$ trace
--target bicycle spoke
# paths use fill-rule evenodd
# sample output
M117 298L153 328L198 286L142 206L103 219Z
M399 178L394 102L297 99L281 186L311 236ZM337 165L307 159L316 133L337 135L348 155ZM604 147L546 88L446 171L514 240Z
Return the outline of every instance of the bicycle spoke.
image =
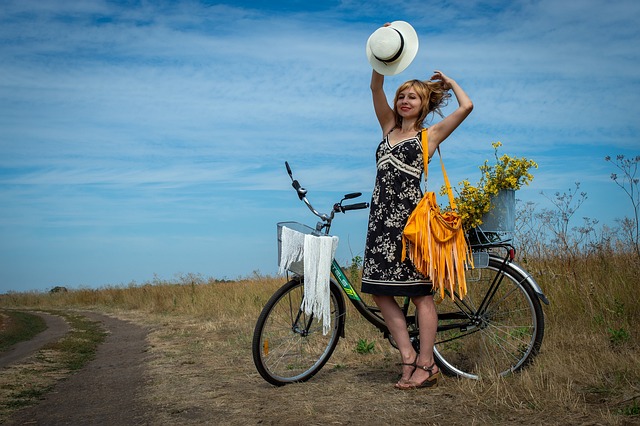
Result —
M520 327L514 327L500 326L493 324L489 324L487 328L482 330L485 339L491 339L492 347L491 345L491 350L500 350L507 357L511 357L513 361L518 361L522 352L522 345L527 345L527 340L523 339L518 340L514 338L513 334L505 329L514 329L512 330L520 329Z

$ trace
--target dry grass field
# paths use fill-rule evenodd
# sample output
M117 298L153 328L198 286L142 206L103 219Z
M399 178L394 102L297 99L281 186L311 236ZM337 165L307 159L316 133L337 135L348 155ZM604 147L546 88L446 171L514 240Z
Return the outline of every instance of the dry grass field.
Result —
M0 296L0 307L4 309L33 309L65 311L89 310L107 313L151 328L147 341L152 356L144 374L148 377L145 401L154 420L160 423L205 424L213 420L230 424L298 424L303 422L313 424L600 424L623 425L640 423L640 347L638 343L640 319L640 293L636 290L640 260L632 254L597 253L572 257L529 260L524 265L536 278L552 304L545 307L546 332L541 351L534 363L522 372L507 378L486 378L478 382L447 377L436 390L404 392L394 390L392 386L397 376L397 353L379 332L349 308L345 335L326 367L309 382L277 388L270 386L256 373L251 356L251 338L257 316L269 296L284 282L285 278L258 276L231 282L220 282L190 275L168 282L155 281L139 285L105 287L100 289L79 289L56 293L13 293ZM358 353L355 349L362 340L374 343L372 352ZM4 386L13 379L3 372Z

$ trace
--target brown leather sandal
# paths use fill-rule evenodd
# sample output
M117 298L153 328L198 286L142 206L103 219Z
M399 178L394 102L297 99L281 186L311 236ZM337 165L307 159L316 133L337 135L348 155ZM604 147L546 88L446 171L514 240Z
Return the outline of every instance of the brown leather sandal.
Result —
M396 365L403 366L409 366L413 367L411 374L413 374L413 373L417 367L417 363L418 355L417 353L416 356L413 362L411 363L399 363ZM402 375L401 374L399 381L393 386L399 389L403 386L408 384L411 382L407 379L402 379Z
M425 380L420 383L417 383L409 381L400 385L396 386L396 388L405 390L410 389L433 388L437 387L440 376L440 371L433 373L433 370L435 366L435 361L431 366L427 367L427 366L416 365L416 368L418 368L428 372L429 376Z

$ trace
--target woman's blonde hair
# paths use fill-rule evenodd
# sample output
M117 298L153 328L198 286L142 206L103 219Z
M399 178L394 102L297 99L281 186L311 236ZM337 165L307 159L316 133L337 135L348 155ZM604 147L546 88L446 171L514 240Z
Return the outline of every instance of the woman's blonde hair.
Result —
M402 84L397 90L394 98L393 109L396 120L396 125L402 127L402 118L398 113L397 104L400 93L412 87L421 99L421 107L420 114L415 124L415 130L419 130L424 126L424 122L429 114L434 113L443 116L440 108L445 107L451 95L448 90L444 90L443 82L439 81L423 81L415 79L416 80L410 80Z

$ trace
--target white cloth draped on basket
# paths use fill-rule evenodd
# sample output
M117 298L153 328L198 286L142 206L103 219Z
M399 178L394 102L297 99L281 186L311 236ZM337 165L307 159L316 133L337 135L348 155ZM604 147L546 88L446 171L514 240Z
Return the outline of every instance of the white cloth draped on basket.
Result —
M331 325L330 300L330 281L331 265L338 242L338 237L334 236L321 236L305 235L304 244L304 273L305 277L303 311L307 314L312 314L323 321L323 334L325 335L329 332Z
M290 268L294 263L304 261L304 299L302 308L306 315L314 315L318 321L323 320L323 334L327 335L331 326L330 299L330 284L331 264L337 248L339 239L335 236L315 236L299 232L283 226L281 235L280 274Z

